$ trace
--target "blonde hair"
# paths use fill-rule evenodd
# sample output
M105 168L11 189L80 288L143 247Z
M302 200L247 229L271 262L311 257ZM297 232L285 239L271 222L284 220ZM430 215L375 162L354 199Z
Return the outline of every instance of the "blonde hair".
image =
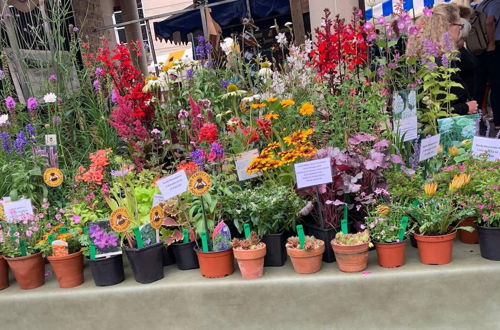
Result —
M460 21L459 9L456 4L440 4L433 8L431 17L422 16L418 21L418 25L421 26L421 31L415 36L413 36L408 40L407 55L419 55L422 53L424 40L429 40L440 45L444 44L443 36L448 33L450 26L455 23Z

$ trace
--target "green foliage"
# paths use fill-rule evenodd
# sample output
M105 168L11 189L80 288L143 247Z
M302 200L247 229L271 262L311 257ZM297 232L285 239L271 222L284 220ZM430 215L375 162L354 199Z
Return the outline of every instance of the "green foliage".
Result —
M345 234L341 232L338 232L333 240L334 244L341 245L345 245L350 246L363 244L371 242L370 241L370 234L368 230L364 230L363 232L360 232L352 234Z

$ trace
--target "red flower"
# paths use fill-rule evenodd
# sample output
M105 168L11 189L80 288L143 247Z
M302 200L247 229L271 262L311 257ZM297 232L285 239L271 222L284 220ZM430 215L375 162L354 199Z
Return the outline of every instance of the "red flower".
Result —
M201 128L198 135L198 140L201 142L206 142L211 143L217 140L218 136L217 126L215 124L209 123L205 123Z
M271 121L268 119L257 119L256 121L260 131L261 131L265 138L269 140L271 138L272 134L271 125Z

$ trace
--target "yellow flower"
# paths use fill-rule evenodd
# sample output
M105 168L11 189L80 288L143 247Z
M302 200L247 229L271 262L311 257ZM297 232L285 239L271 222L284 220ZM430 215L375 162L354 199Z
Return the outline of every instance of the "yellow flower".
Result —
M274 143L271 143L262 150L260 154L261 157L270 157L271 153L270 152L275 149L280 147L280 143L276 142L272 142Z
M455 157L454 156L458 155L458 147L454 146L452 146L448 148L448 152L451 156Z
M306 116L312 115L314 112L314 105L310 103L305 103L300 107L299 112L300 114Z
M471 178L472 177L468 174L463 173L455 175L449 185L449 191L454 191L458 190L466 185L470 182Z
M234 84L232 83L228 85L226 89L226 90L229 94L230 92L234 92L238 91L238 87Z
M267 102L272 103L277 101L277 98L275 97L269 97L268 99L267 97Z
M424 190L426 195L429 196L433 196L436 192L438 187L436 183L430 182L426 182L424 186Z
M299 153L300 153L300 156L304 158L309 158L315 155L317 151L317 150L313 145L311 142L308 142L302 145L297 148Z
M267 62L263 62L260 64L261 68L270 68L270 63L266 61Z
M280 104L282 107L286 107L295 105L295 101L294 101L290 99L285 99L280 102Z
M266 105L262 103L255 103L251 105L251 108L254 109L259 109L265 107Z
M470 145L472 142L470 139L465 139L467 140L463 140L461 143L461 145L465 147Z
M442 153L443 151L443 147L440 143L438 146L438 154Z
M279 118L279 115L275 113L271 113L273 112L266 114L264 117L265 119L270 120L275 120Z
M382 204L376 207L376 211L379 215L384 217L388 215L389 215L390 211L390 207L386 205Z
M153 75L146 77L146 81L153 81L158 80L158 77Z
M292 149L290 150L283 151L278 153L281 158L282 162L286 164L286 163L290 163L296 160L300 155L297 149Z
M4 219L5 213L4 215L4 211L3 204L0 204L0 220Z
M285 137L284 140L287 144L292 145L297 145L306 141L309 135L310 135L315 131L312 129L309 129L305 130L301 130L294 132L289 136Z

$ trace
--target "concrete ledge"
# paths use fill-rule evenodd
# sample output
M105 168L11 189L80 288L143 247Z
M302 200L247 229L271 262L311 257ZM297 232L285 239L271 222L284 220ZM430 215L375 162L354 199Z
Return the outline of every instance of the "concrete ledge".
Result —
M466 245L455 241L454 259L451 264L440 266L426 266L419 263L416 249L407 246L408 261L405 266L395 269L383 269L377 265L375 251L370 252L368 274L346 274L339 271L336 264L325 264L319 273L308 275L295 274L289 261L281 268L266 268L263 279L248 281L242 280L238 271L224 279L204 279L197 270L180 271L174 266L166 267L164 280L146 285L136 283L127 266L125 283L110 287L95 287L88 268L86 270L86 281L82 286L71 289L59 289L56 281L51 275L45 285L37 289L22 292L14 281L9 288L0 292L0 329L21 329L252 329L480 329L500 329L500 263L480 258L478 245Z

